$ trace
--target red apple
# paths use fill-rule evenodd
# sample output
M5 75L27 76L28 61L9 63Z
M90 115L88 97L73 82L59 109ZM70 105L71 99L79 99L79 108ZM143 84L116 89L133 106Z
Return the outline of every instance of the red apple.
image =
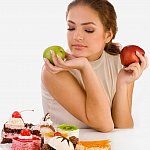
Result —
M120 57L122 65L127 66L128 66L132 63L137 63L135 62L140 63L140 60L136 54L136 50L137 51L144 56L145 52L143 49L138 46L134 45L128 45L124 47L123 48L120 54Z

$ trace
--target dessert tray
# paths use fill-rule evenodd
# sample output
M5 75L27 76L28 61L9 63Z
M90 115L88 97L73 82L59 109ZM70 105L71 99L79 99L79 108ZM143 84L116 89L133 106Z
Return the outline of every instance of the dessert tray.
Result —
M49 113L45 115L42 119L39 124L35 125L31 123L25 123L19 111L14 111L8 121L5 123L3 128L1 132L0 149L1 150L19 150L17 149L26 150L28 149L33 150L47 150L51 149L62 150L91 150L89 149L98 150L110 150L111 141L109 140L84 141L80 141L79 138L79 129L77 126L68 124L54 125L52 121Z

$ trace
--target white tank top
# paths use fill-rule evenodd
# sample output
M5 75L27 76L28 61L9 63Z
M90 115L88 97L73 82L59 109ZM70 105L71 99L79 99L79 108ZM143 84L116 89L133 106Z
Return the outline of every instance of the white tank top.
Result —
M99 79L100 79L109 97L110 101L110 106L111 106L114 95L116 91L116 82L118 73L122 67L120 59L120 55L111 55L107 53L104 51L102 55L98 60L90 62L98 78ZM55 125L59 125L64 123L69 124L73 124L79 127L80 128L89 128L88 126L76 118L71 114L56 101L47 90L42 83L41 86L43 110L44 110L44 114L49 113L50 113L51 117L51 119ZM79 71L77 70L71 70L73 71L69 71L75 76L75 78L79 81L80 85L84 87L82 79Z

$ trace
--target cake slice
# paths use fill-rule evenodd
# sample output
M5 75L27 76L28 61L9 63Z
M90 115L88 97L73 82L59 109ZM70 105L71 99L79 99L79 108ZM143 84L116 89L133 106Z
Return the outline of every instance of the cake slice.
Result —
M79 138L79 128L77 126L73 125L66 124L62 124L58 126L57 127L57 131L63 134L67 134L68 136L68 138L74 136L78 138Z
M96 141L79 141L77 145L76 146L76 150L110 150L111 148L110 140L100 140Z
M13 136L14 137L15 137L19 135L22 129L25 129L25 125L20 113L18 111L14 111L12 114L12 115L9 120L5 123L1 133L2 142L1 140L2 145L3 144L8 143L12 143Z
M40 150L41 145L41 141L40 137L35 136L31 134L30 130L26 129L22 130L21 131L21 132L19 136L18 137L14 137L12 141L12 149L15 150Z
M68 138L61 136L55 136L51 138L50 138L47 143L48 144L43 144L42 149L43 150L75 150L76 144L78 140L76 137L72 137L68 139Z
M34 125L30 123L31 124L27 123L24 123L24 121L21 115L22 112L27 111L35 111L33 110L25 110L18 112L19 111L14 111L11 116L8 120L8 121L4 123L4 126L1 133L1 140L2 138L1 144L12 143L12 139L15 137L18 137L23 129L30 129L30 130L33 135L37 135L38 137L42 136L40 134L40 127L38 125Z

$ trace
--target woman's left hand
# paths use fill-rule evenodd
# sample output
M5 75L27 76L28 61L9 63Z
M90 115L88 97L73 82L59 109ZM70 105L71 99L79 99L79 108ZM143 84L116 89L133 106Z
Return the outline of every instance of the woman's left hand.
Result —
M140 63L133 63L131 64L127 67L125 67L119 72L118 79L121 83L126 83L128 84L135 81L136 80L142 75L143 71L147 68L148 64L148 60L146 56L144 54L144 56L142 55L138 52L136 52L136 54L139 58L140 59Z
M44 60L45 62L45 66L47 70L48 71L54 74L64 71L68 71L74 69L82 70L86 65L88 61L87 58L82 57L78 57L78 58L72 55L73 54L66 53L66 59L67 60L63 61L60 56L56 56L54 52L52 50L51 54L52 52L52 60L53 58L54 65L50 63L48 59L45 58Z

